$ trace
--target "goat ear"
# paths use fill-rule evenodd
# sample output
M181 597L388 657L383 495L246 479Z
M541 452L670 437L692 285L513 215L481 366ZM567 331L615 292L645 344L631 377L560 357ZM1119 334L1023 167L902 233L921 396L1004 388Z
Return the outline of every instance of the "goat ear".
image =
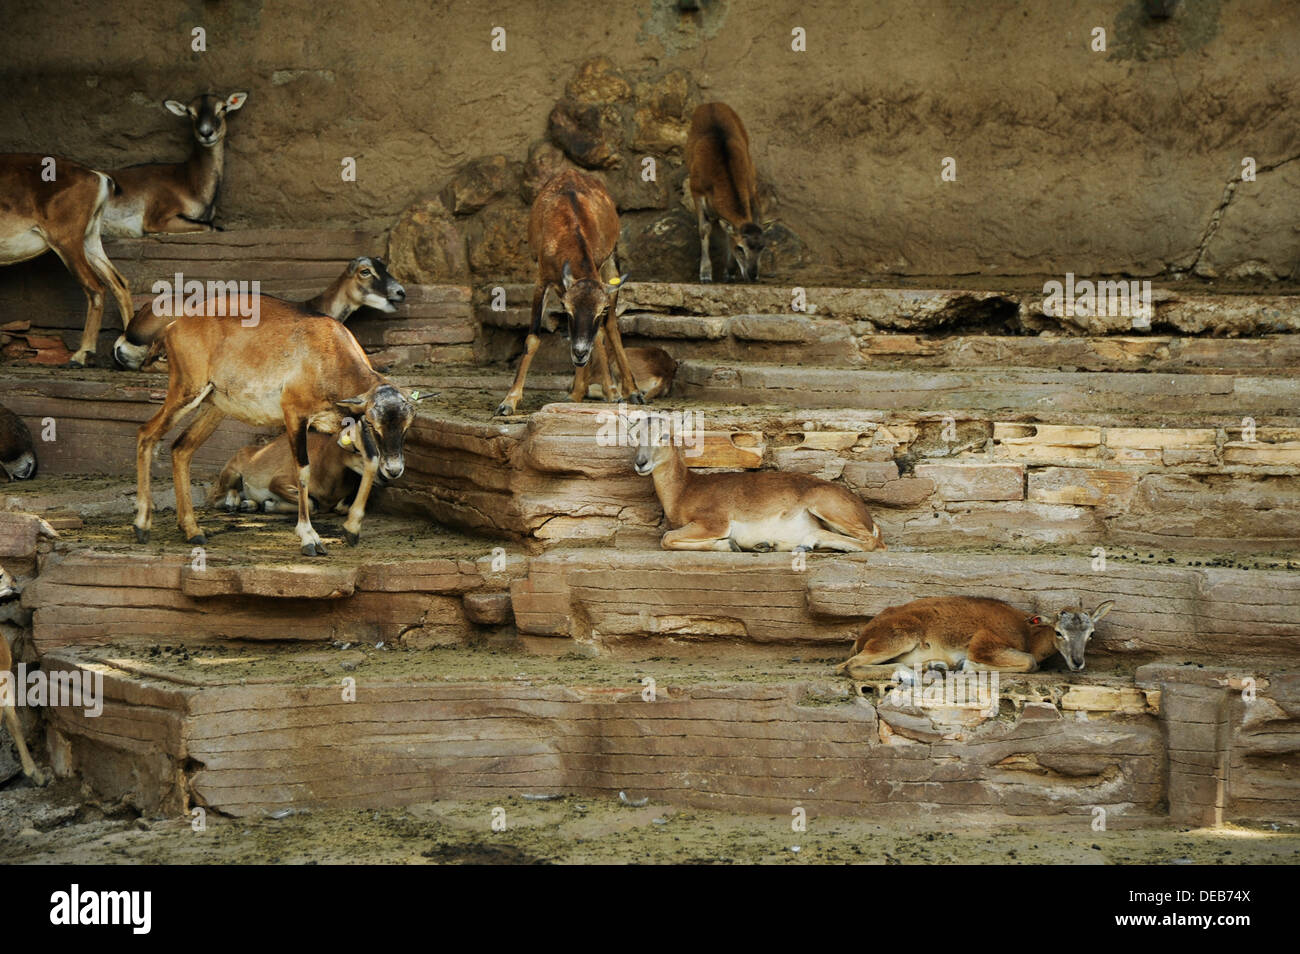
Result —
M247 92L240 91L231 93L225 101L225 107L228 112L232 112L241 108L244 104L248 96Z
M175 115L183 117L188 116L188 109L186 105L175 100L168 100L163 103L167 110Z
M563 265L562 272L562 281L565 292L568 291L573 282L573 277L570 263L566 260Z
M364 394L353 397L339 400L335 402L339 407L352 408L365 407L367 403L367 396Z
M1090 616L1090 618L1094 624L1105 616L1114 606L1114 601L1109 600L1099 604Z

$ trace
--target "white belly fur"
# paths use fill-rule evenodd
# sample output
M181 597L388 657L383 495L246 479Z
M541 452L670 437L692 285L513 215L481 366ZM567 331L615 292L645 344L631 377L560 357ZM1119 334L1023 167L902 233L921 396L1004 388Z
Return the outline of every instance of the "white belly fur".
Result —
M732 520L728 534L743 549L750 549L759 544L775 544L777 550L791 550L800 545L811 547L817 533L825 528L806 510L801 509L793 514L777 515L757 520Z
M21 232L0 237L0 264L13 264L29 260L45 252L49 247L44 237L34 229L28 229Z
M952 670L960 667L966 658L966 651L962 648L948 647L930 644L928 648L920 646L891 661L905 665L922 667L926 664L935 661L944 661Z

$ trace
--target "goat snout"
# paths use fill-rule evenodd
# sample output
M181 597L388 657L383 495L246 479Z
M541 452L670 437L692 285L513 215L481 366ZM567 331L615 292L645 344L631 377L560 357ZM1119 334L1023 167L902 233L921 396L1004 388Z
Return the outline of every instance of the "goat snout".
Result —
M590 344L584 345L575 343L571 349L573 363L578 367L582 367L586 365L590 359L592 348Z
M380 472L385 480L393 481L401 477L404 472L404 461L400 459L394 462L386 462L381 465Z
M388 296L391 301L401 302L405 300L406 296L406 292L403 286L397 283L393 283L389 285Z

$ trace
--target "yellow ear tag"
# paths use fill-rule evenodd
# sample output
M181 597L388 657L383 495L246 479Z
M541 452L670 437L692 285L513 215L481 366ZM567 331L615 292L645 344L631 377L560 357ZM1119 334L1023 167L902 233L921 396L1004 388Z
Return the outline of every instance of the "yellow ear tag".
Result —
M352 439L350 431L345 431L341 436L339 442L341 446L348 447L352 445Z
M420 392L418 390L412 392L412 400L418 400Z
M621 277L614 277L610 282L610 284L616 286L621 284Z

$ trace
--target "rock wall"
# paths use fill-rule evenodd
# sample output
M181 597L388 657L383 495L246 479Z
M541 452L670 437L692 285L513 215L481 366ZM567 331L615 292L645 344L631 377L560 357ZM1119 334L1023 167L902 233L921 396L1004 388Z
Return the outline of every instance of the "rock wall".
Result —
M1109 0L1088 6L971 1L809 5L779 0L701 0L698 12L682 13L674 0L592 8L585 0L480 4L465 0L391 0L379 7L350 0L223 5L47 0L0 35L0 149L61 153L104 167L184 156L189 132L160 103L205 89L250 91L248 105L230 120L227 181L218 216L227 227L310 226L388 229L415 203L448 196L448 183L472 161L488 158L506 172L545 160L541 142L569 140L570 152L615 178L629 177L645 154L664 157L670 167L653 189L629 179L624 208L648 201L664 217L662 188L678 188L679 113L706 99L725 99L745 118L772 215L793 234L790 269L827 275L1193 273L1261 281L1297 279L1300 238L1293 220L1299 194L1300 8L1283 0L1179 0L1168 19L1152 20L1141 0ZM521 250L508 244L527 191L478 214L475 230L443 238L453 269L462 265L516 273ZM639 277L690 279L672 250L690 237L685 210L650 233L628 235ZM582 64L603 53L623 78L570 88ZM585 136L584 129L610 130L631 116L633 138ZM356 182L342 181L341 162L356 159ZM956 181L940 179L944 157L955 159ZM192 28L204 28L206 51L192 51ZM505 51L490 48L496 27L504 28ZM794 28L804 30L806 51L792 50ZM1092 50L1097 27L1106 30L1106 51ZM1254 182L1240 179L1246 158L1255 164Z

